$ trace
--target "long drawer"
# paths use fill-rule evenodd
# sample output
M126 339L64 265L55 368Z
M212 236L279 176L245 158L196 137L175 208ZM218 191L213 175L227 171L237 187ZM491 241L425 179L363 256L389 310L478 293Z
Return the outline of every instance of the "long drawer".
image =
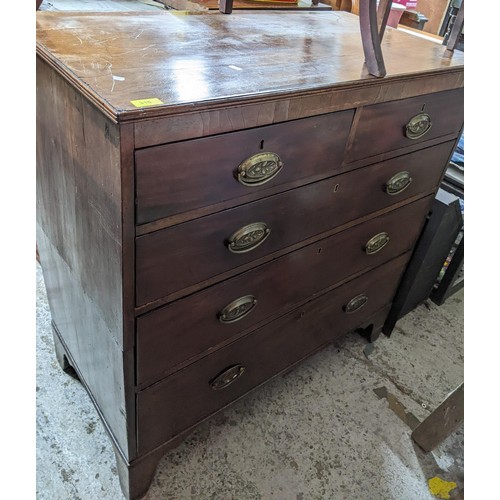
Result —
M137 397L138 453L147 452L225 406L274 375L284 370L324 344L357 327L377 311L392 301L400 276L409 257L407 253L314 300L273 322L175 373L164 380L139 393Z
M135 153L136 179L137 223L143 223L239 197L249 193L261 192L270 187L286 184L320 174L334 175L336 169L341 165L354 111L349 110L211 137L187 141L140 150Z
M339 233L289 254L138 318L137 323L137 384L153 382L180 363L203 353L269 317L289 309L298 303L354 274L379 265L411 249L420 231L424 219L434 198L430 196Z
M222 273L341 225L414 196L434 190L440 179L443 166L446 162L453 146L452 141L428 149L363 168L261 200L136 238L136 302L138 306L156 300Z
M359 111L360 115L354 130L354 137L346 154L346 162L368 157L448 135L457 136L463 124L464 98L464 92L462 88L453 90L384 103L366 106Z

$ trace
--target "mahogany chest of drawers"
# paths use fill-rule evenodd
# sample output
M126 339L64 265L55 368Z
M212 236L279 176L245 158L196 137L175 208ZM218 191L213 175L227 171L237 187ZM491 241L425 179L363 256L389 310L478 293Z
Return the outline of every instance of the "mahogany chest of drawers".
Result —
M137 499L146 492L163 452L179 443L198 423L340 336L363 327L376 335L381 329L463 125L463 55L447 53L444 47L388 28L383 45L388 73L383 80L365 74L357 17L346 13L243 13L180 17L165 13L76 14L43 12L37 14L37 240L53 321L56 352L63 367L72 365L86 388L113 442L124 496Z

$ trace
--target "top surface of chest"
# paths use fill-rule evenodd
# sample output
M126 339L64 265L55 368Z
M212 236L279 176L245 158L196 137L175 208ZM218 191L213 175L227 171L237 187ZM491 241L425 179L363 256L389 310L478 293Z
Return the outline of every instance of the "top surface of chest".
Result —
M134 119L195 109L222 102L239 102L323 89L381 85L382 81L367 74L363 68L364 58L357 16L342 12L276 12L254 13L236 12L229 16L214 14L183 16L167 13L62 13L40 12L37 16L38 53L107 113L120 119ZM402 80L411 76L463 70L463 53L448 53L443 46L388 28L382 45L388 73L384 81ZM162 102L158 106L138 108L130 101L157 99Z

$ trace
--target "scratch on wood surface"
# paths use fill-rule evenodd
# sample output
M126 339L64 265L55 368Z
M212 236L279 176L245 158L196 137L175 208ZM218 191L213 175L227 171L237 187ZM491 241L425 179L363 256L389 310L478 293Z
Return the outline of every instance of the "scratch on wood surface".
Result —
M108 61L107 70L108 70L112 80L112 84L110 92L113 92L115 84L115 78L112 72L112 63L109 63Z
M108 221L106 216L101 211L98 206L93 199L88 199L88 206L92 211L95 217L94 217L97 227L101 229L106 235L110 237L110 239L118 245L122 245L118 238L111 229L108 225L109 221Z
M152 47L156 47L158 45L156 44L151 44L147 46L142 48L137 49L133 49L119 54L116 54L116 57L121 57L128 54L133 53L139 53L144 51Z

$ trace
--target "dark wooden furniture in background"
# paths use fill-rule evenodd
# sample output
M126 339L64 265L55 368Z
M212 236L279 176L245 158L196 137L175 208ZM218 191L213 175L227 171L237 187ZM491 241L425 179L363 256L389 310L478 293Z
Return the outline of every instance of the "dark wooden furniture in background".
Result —
M428 19L423 27L423 31L435 35L440 35L439 31L448 7L449 0L417 0L417 5L416 10Z
M352 0L330 0L330 4L333 6L334 10L339 10L349 12L353 11L352 10Z
M296 3L276 2L265 2L254 0L233 0L232 8L236 10L273 10L312 11L331 11L332 7L328 4L320 3L315 0L300 0ZM220 0L158 0L170 9L192 11L202 11L219 10Z
M400 24L419 30L423 30L426 24L429 20L425 15L420 12L415 11L411 10L405 10L402 15L400 22Z
M232 16L212 15L178 17L168 13L37 13L37 239L52 317L57 355L63 367L72 366L90 395L114 445L124 495L136 499L146 492L162 454L180 442L197 424L340 336L362 327L378 336L402 276L463 125L463 54L449 55L443 46L388 29L383 44L387 76L378 80L365 73L358 18L348 13L234 12Z

